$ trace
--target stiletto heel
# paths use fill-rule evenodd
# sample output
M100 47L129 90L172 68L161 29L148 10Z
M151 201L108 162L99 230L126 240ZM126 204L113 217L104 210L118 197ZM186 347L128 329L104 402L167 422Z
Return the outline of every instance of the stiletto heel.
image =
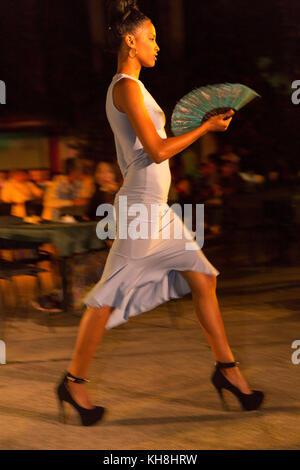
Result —
M217 391L220 397L223 404L224 409L228 409L227 405L223 396L223 388L229 391L235 395L238 399L243 409L249 411L258 409L261 405L263 401L264 397L264 393L260 391L253 390L251 394L247 394L243 393L226 378L222 373L220 369L225 368L233 367L237 366L240 362L222 363L217 361L215 365L215 369L212 375L211 380Z
M221 388L217 388L217 391L220 397L221 403L224 410L227 411L229 410L228 406L223 395L223 392Z
M67 423L67 416L66 411L64 406L64 402L59 399L58 398L59 412L59 416L62 423L65 424Z
M105 408L98 406L91 409L84 408L79 405L75 401L68 390L66 385L68 381L81 384L89 381L85 379L78 378L67 372L63 377L56 389L56 394L57 392L59 406L60 416L63 423L66 423L67 417L65 407L65 403L69 403L76 409L79 414L81 421L82 425L87 426L92 425L101 420L105 412Z

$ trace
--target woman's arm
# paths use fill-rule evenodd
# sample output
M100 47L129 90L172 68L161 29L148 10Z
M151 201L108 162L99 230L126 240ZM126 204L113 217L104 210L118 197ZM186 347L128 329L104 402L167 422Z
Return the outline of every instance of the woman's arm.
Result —
M126 113L133 128L136 134L150 158L156 163L160 163L170 158L179 153L188 147L199 138L210 131L226 131L232 118L224 120L224 118L234 115L233 111L213 117L197 128L180 136L165 138L161 138L157 132L153 123L145 106L142 93L139 84L134 80L127 78L123 78L114 86L113 95L114 103L120 111Z

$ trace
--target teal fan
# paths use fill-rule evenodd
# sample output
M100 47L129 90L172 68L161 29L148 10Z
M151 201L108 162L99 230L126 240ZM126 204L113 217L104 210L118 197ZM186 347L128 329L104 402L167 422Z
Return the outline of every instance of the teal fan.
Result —
M250 88L241 84L223 83L225 84L218 84L201 87L193 90L181 98L176 105L173 111L171 121L171 126L172 132L176 135L180 135L190 131L198 127L211 117L218 114L225 113L231 109L237 111L254 99L260 95Z

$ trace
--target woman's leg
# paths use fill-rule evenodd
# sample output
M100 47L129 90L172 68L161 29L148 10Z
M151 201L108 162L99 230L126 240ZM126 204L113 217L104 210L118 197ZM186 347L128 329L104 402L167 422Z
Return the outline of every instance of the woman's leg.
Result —
M83 378L87 378L88 369L91 361L103 336L105 330L105 326L114 307L106 306L100 308L92 307L88 307L80 323L77 339L72 359L67 370L76 377ZM85 408L91 408L93 407L90 401L84 384L79 384L68 382L68 388L75 401L81 406Z
M216 295L216 276L193 271L179 271L189 284L192 292L193 301L196 315L210 345L216 360L222 362L234 362L234 357L227 339L222 317L220 312ZM235 385L244 393L252 393L237 366L232 368L222 369L222 373Z

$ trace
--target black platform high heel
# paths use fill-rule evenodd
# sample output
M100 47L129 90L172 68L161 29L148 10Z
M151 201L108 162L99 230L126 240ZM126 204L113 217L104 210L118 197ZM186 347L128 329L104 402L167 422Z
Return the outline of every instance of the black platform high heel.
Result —
M76 409L80 416L82 425L89 426L94 424L102 419L105 409L105 408L98 406L91 409L84 408L79 405L75 402L67 388L66 384L68 381L81 384L89 381L85 379L78 378L67 372L64 376L62 380L59 384L56 389L60 410L61 415L63 423L66 423L66 414L64 406L66 402L72 405Z
M226 378L222 373L220 369L234 367L239 364L239 362L223 363L217 361L215 365L215 369L212 375L211 380L217 391L220 397L223 404L224 409L228 410L226 403L224 398L222 389L230 390L234 395L238 398L243 409L249 411L258 409L261 405L263 401L264 397L264 393L260 391L253 390L251 394L247 394L243 393Z

